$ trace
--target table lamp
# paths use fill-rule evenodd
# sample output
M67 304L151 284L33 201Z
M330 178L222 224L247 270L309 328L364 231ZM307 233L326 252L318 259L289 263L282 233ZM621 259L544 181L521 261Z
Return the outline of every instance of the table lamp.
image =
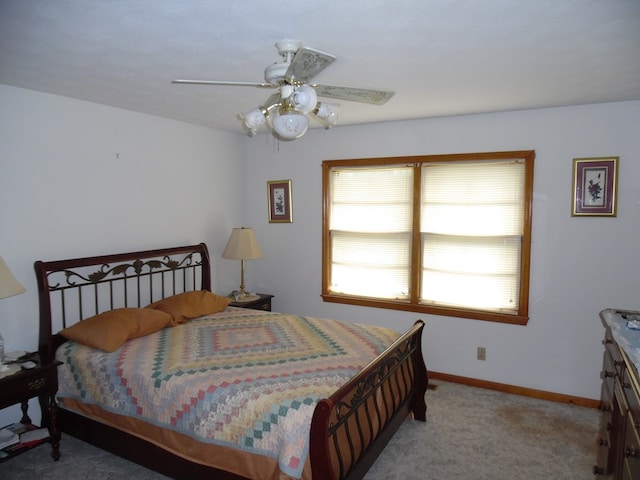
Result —
M2 258L0 256L0 299L23 293L25 289L18 281L14 276ZM4 356L4 340L0 333L0 371L3 371L5 367L3 366Z
M258 244L253 231L251 228L233 228L229 239L225 249L222 255L223 258L236 259L241 260L241 280L240 289L236 295L236 301L247 301L259 298L257 295L249 295L245 292L244 271L244 260L254 259L262 257L262 252Z

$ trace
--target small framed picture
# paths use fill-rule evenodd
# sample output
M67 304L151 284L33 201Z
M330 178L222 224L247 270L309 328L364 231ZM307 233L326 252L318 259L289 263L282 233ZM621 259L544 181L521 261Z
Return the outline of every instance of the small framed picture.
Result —
M270 223L292 223L292 212L291 189L291 180L279 180L275 181L267 181L268 199L268 214Z
M572 216L616 216L617 204L616 200L617 194L617 183L618 157L599 157L597 158L575 158L573 168L573 189Z

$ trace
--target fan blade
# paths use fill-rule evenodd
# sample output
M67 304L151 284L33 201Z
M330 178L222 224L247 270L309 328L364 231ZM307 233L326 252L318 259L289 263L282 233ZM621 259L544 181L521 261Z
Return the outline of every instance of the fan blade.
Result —
M343 100L366 103L377 105L382 105L388 101L394 94L394 92L390 91L375 90L336 86L322 85L312 85L315 89L317 95L319 96Z
M208 85L238 86L243 86L261 88L274 88L278 87L278 85L267 83L240 82L232 81L222 81L192 80L176 79L171 81L171 83L178 84L185 84Z
M301 47L296 53L285 75L288 82L294 84L301 84L308 83L309 80L327 67L336 60L336 56L317 50L305 47Z

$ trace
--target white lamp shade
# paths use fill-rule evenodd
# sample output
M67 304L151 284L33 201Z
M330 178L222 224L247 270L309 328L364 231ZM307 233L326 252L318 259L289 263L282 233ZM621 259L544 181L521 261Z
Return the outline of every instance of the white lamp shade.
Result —
M274 130L281 139L288 140L292 140L300 137L306 133L308 126L308 119L305 115L298 113L287 113L281 114L274 112L274 117L272 120L272 125Z
M2 258L0 256L0 298L4 298L23 293L25 290L24 288L18 281L14 276Z
M232 232L229 239L222 256L224 258L245 260L250 259L254 259L262 257L262 252L259 246L252 229L243 227L241 228L233 228Z

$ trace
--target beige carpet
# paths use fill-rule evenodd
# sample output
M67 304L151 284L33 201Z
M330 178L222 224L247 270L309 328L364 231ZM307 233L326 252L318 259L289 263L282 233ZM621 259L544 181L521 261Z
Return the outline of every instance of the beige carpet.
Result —
M594 480L591 470L595 462L595 451L599 414L598 410L538 400L434 380L437 388L427 392L427 423L406 420L366 476L367 480ZM45 480L54 479L77 480L106 480L125 479L158 480L167 478L104 452L68 436L63 436L61 447L62 456L59 462L52 462L47 445L41 446L0 465L0 480Z
M365 480L419 480L593 480L592 468L595 463L597 430L599 421L599 410L546 401L438 381L434 381L438 388L427 392L427 425L416 422L405 422L367 474Z

